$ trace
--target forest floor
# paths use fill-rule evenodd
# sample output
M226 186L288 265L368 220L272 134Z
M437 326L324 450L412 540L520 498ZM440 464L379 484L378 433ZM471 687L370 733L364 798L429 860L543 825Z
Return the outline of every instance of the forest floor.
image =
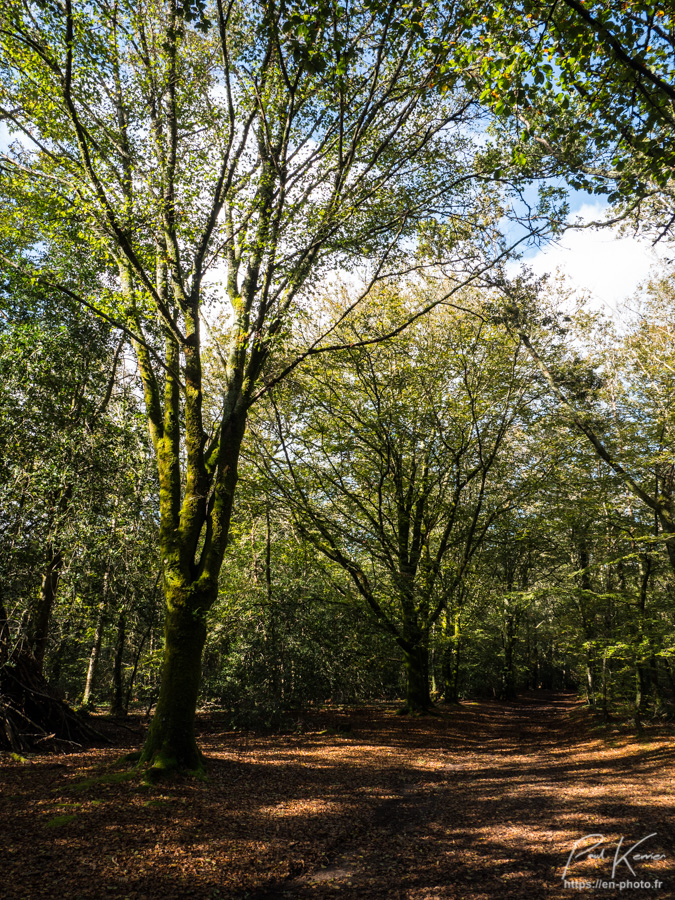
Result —
M134 900L321 898L345 897L417 900L556 900L570 897L591 882L594 897L675 897L675 745L672 726L648 729L640 739L615 729L597 729L587 712L569 695L534 693L510 703L467 703L418 720L397 716L392 705L308 712L299 717L298 733L265 735L221 730L217 714L200 716L201 744L208 759L208 781L180 779L151 787L119 763L120 754L141 746L142 719L129 717L126 727L108 727L118 746L62 755L35 756L22 764L6 756L0 760L0 899L7 900L128 898ZM576 842L593 833L577 849L602 841L593 858L573 856L564 886L562 875ZM597 881L609 885L616 856L615 887L595 887ZM625 852L644 837L645 841L624 859ZM635 860L636 853L664 858Z

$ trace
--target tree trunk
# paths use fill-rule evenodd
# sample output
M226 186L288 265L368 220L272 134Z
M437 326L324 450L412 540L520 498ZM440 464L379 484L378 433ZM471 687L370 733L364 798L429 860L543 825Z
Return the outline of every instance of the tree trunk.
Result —
M165 646L160 691L155 711L140 759L140 764L150 764L157 773L163 770L181 769L194 772L203 772L203 757L197 746L195 734L195 717L200 686L202 654L206 636L205 614L199 610L206 608L207 604L179 602L168 595L165 625Z
M126 715L126 709L124 705L124 692L122 663L126 636L126 618L125 613L123 610L119 615L114 651L113 674L113 690L110 710L110 714L114 716L122 716Z
M98 620L96 626L93 645L90 656L82 703L84 707L92 704L92 697L101 649L103 633L105 628L106 608L106 604L104 599L100 607Z
M406 712L411 713L425 713L431 708L429 684L428 648L425 642L421 641L408 649L404 648L404 659L406 674Z
M593 664L590 651L587 651L586 658L586 690L588 706L592 709L596 709L596 697L595 682Z
M269 614L268 638L266 642L269 648L268 667L270 692L274 703L279 707L281 700L281 689L279 671L276 619L276 611L274 605L272 582L271 549L272 542L271 535L270 508L266 506L266 537L265 560L265 575L266 597Z
M63 563L63 555L62 550L55 548L50 540L47 548L46 559L46 566L41 583L39 597L28 626L29 643L41 674L44 667L44 661L49 634L50 619L56 596Z
M609 682L607 662L607 652L605 648L603 652L602 669L601 698L601 714L603 721L608 721L610 717L609 715L608 698L608 686Z
M669 662L667 658L662 659L663 664L671 694L671 699L675 702L675 677L672 670Z
M459 682L460 642L461 638L460 627L460 612L454 614L452 634L447 635L448 621L446 614L446 636L450 637L449 642L444 651L443 660L443 699L445 703L454 704L459 703Z
M0 582L0 669L5 666L9 658L10 650L10 635L8 618L4 603L2 591L2 585Z
M634 717L634 722L637 733L640 734L643 729L643 725L644 699L645 695L644 674L643 667L637 664L635 673L636 685L636 691Z
M643 726L643 718L647 696L649 692L649 675L645 665L645 661L642 657L643 653L643 644L645 636L648 632L646 610L652 564L651 555L645 554L641 561L641 578L638 611L639 615L638 622L638 642L635 677L636 681L635 711L634 718L636 731L641 734Z

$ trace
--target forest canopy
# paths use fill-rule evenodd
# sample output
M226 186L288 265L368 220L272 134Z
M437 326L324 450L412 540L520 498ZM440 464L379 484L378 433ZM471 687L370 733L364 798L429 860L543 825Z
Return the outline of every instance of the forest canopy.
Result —
M0 299L0 540L0 743L10 749L86 741L88 725L72 708L146 709L152 717L140 762L156 771L204 769L193 723L200 703L226 709L232 722L276 726L302 704L403 698L408 714L471 697L513 698L522 688L576 689L602 717L621 709L641 728L645 717L671 716L675 697L675 572L673 276L667 266L638 291L639 313L623 326L584 303L562 280L533 278L519 255L563 233L578 190L603 196L608 219L669 245L673 223L673 15L647 0L532 3L272 2L5 0L0 11Z

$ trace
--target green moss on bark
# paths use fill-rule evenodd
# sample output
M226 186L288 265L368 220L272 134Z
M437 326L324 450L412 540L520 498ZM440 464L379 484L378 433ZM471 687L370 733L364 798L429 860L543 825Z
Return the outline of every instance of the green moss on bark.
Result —
M204 616L183 602L175 602L175 598L170 598L174 601L168 604L165 627L165 651L160 692L155 713L149 729L139 764L151 768L155 778L176 770L197 774L204 772L203 756L196 743L195 730L195 716L200 685L202 653L206 635Z

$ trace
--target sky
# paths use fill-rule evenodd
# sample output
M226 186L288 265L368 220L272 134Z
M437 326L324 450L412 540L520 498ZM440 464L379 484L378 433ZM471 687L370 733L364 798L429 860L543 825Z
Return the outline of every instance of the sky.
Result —
M630 301L639 286L665 259L665 247L653 250L648 239L619 234L617 228L587 229L569 229L559 241L527 254L521 263L508 266L513 274L523 265L529 266L536 275L561 272L571 286L589 295L591 307L603 310L608 316L630 319L632 305ZM571 209L570 220L597 221L602 219L607 210L606 204L582 192L572 192L569 197ZM0 122L0 151L7 148L8 136L4 123ZM673 262L668 267L673 268Z
M620 235L616 228L568 230L556 244L549 245L510 268L514 272L522 265L528 265L537 275L561 272L570 285L590 295L590 307L605 310L607 315L629 318L632 305L630 301L641 282L647 280L650 273L667 261L665 248L652 249L650 240L630 235ZM608 208L601 202L590 203L581 199L573 208L569 220L600 221Z

